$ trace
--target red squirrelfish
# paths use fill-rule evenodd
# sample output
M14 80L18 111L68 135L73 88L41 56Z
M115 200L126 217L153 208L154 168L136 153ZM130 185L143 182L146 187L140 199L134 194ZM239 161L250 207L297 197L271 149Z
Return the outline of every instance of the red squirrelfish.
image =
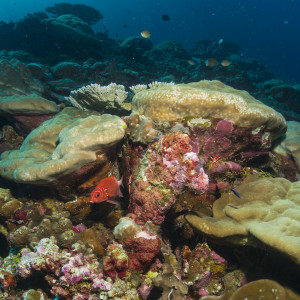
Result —
M96 203L107 202L114 204L117 204L117 202L113 200L116 196L124 197L120 189L120 187L122 184L122 177L119 181L113 176L110 177L107 177L101 180L96 187L91 193L90 202Z

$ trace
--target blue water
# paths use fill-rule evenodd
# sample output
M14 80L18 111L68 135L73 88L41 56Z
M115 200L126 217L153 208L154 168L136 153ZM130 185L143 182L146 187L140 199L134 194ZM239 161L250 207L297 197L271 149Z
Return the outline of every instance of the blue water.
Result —
M23 17L28 13L42 11L47 7L59 2L80 3L95 7L104 15L104 19L94 26L95 30L104 31L104 24L109 31L109 37L121 39L130 36L138 35L143 30L149 30L152 34L151 38L154 44L167 39L179 41L186 49L192 48L195 41L203 39L217 40L221 39L238 44L241 48L244 56L258 59L267 66L278 77L290 83L300 83L300 20L299 16L300 8L300 0L246 0L242 1L230 0L120 0L61 1L46 0L1 0L0 5L0 20L7 22L11 20L16 21ZM160 17L164 14L168 14L172 21L163 21Z

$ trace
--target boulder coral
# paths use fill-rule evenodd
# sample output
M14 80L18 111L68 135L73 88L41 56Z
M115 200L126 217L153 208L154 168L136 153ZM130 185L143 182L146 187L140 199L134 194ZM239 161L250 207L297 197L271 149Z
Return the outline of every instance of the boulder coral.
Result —
M236 237L240 242L244 244L251 241L254 237L261 242L284 253L294 260L296 263L300 264L300 238L298 234L300 227L300 219L299 215L300 207L300 185L299 181L292 183L286 179L282 178L258 178L250 176L243 183L235 189L241 198L237 197L233 192L224 193L213 205L213 217L198 215L196 211L186 214L185 218L192 227L199 232L217 238Z
M90 25L96 24L99 20L103 19L103 15L96 9L90 6L82 4L59 3L55 3L54 6L50 6L45 9L47 12L52 14L56 17L61 15L70 14L74 15L78 17Z
M40 81L34 79L30 70L27 66L19 61L20 60L14 59L10 60L2 59L0 62L0 97L6 96L10 96L18 94L19 95L26 95L30 93L42 94L44 92L44 88Z
M19 150L9 151L2 153L0 163L0 175L5 178L19 183L36 184L47 184L52 183L62 177L70 174L78 170L88 164L98 160L97 153L115 146L124 137L125 133L126 125L119 117L106 114L101 116L96 115L73 108L65 108L63 111L51 119L43 123L36 129L29 134Z
M290 156L291 156L296 163L298 168L300 169L300 123L296 121L288 121L287 124L288 126L286 134L285 134L280 142L274 149L275 152L285 156L289 155Z
M37 95L38 94L30 94L25 96L23 95L18 95L8 96L0 98L0 115L6 119L8 123L11 123L17 131L19 133L24 136L29 133L43 122L49 119L60 110L59 106L55 103Z
M230 121L235 125L255 128L264 127L271 135L274 140L285 133L287 127L284 117L279 113L252 97L248 92L237 90L218 81L211 81L203 80L203 81L185 84L159 86L138 92L133 99L132 108L133 112L139 113L155 121L174 121L188 117L196 117L204 119L222 119Z

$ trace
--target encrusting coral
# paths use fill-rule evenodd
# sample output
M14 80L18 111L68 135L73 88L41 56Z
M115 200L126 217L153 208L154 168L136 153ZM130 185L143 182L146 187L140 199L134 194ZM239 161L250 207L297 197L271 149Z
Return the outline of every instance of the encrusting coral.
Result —
M300 265L300 238L298 234L300 227L300 218L299 214L300 208L300 181L292 183L284 178L256 178L255 176L246 178L243 184L239 185L235 190L242 198L237 197L232 191L223 194L213 205L213 217L197 215L197 211L186 214L185 218L191 226L201 233L220 238L236 236L243 243L247 243L245 237L253 236L262 242L288 255Z

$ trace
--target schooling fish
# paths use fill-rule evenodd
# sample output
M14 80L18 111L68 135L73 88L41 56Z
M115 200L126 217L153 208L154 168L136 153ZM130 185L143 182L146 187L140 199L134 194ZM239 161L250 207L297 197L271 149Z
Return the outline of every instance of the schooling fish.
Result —
M118 181L114 176L110 176L105 178L100 181L96 187L91 193L90 202L96 203L107 202L113 204L117 204L117 202L113 200L116 196L123 197L123 195L120 189L120 187L122 184L122 178Z

